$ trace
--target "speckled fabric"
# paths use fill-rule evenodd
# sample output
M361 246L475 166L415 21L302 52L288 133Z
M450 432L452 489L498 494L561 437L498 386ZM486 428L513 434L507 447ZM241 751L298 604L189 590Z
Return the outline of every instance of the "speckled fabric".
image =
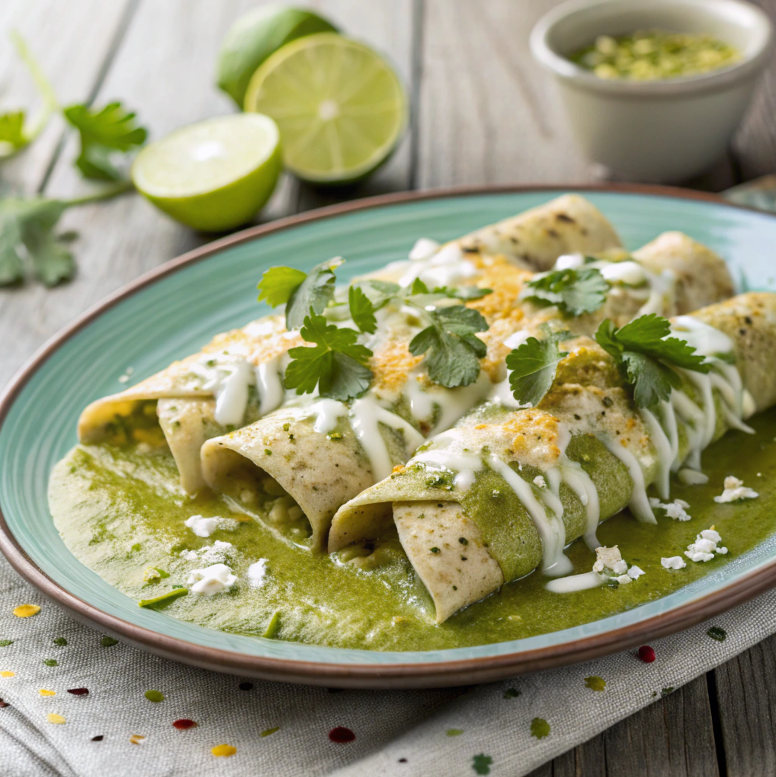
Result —
M454 775L521 775L601 731L776 631L776 591L752 602L683 633L651 643L657 660L644 664L633 650L584 664L477 687L426 691L338 691L258 681L196 669L145 654L79 624L25 583L2 558L0 565L0 746L2 774L13 777L129 775L147 777L203 775L309 777L318 775L450 777ZM351 730L356 738L348 742L332 742L328 734L338 726ZM18 618L12 612L20 604L39 604L42 610L32 617ZM172 724L179 719L194 720L196 727L178 731ZM220 744L236 749L231 757L212 754ZM148 690L160 691L164 701L152 702L145 695ZM64 723L51 722L49 715L64 717ZM67 691L81 688L89 691L78 696Z

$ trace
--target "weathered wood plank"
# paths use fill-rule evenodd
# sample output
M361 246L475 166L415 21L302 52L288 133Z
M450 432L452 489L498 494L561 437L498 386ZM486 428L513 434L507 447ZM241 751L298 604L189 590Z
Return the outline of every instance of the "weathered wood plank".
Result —
M413 41L419 37L414 27L415 16L413 6L421 0L395 0L389 3L365 3L361 0L318 0L310 5L339 26L350 36L363 40L388 56L397 69L411 95L415 86L413 82ZM335 203L343 200L412 188L411 162L414 124L411 124L401 145L385 165L372 177L362 184L344 189L318 189L305 185L300 185L296 209L300 211Z
M18 29L52 84L60 101L63 105L88 99L114 42L124 23L131 0L114 0L108 3L97 0L68 0L67 9L50 3L17 0L0 4L0 111L26 109L33 118L41 104L26 68L20 61L8 37L11 30ZM36 192L42 184L63 132L63 120L58 116L53 118L36 142L14 158L0 163L0 180L14 188Z
M710 705L705 677L701 677L619 723L596 737L557 758L552 762L533 772L531 777L591 777L620 777L626 773L629 777L655 777L666 775L673 777L716 777L718 773Z
M734 145L734 152L737 159L741 177L744 181L773 172L776 168L776 73L776 57L771 57L761 82L751 111L735 138ZM776 25L776 0L754 0L768 15Z
M771 637L716 669L714 673L717 695L717 709L722 735L728 777L757 777L776 774L776 637Z
M418 180L420 189L458 184L542 182L582 182L592 180L593 168L572 149L571 137L554 89L531 56L527 41L532 26L558 0L536 0L530 3L496 0L476 4L463 0L426 0L423 27L423 41Z

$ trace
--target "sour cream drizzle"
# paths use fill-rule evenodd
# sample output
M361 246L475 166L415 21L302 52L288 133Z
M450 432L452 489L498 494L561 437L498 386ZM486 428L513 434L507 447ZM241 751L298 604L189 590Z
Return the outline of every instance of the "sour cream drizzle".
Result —
M487 460L488 466L503 478L527 510L536 528L542 543L543 560L542 567L543 572L556 576L567 575L573 568L570 561L563 552L565 544L565 525L560 517L552 512L548 513L543 504L536 498L533 488L516 472L506 463L494 455L490 455Z

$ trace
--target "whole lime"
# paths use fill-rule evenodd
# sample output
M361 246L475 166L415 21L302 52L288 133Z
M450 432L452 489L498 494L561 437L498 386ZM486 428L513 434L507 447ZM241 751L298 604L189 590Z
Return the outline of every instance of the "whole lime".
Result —
M256 69L272 54L288 42L319 32L336 32L337 28L327 20L309 10L277 5L270 5L255 9L238 19L227 34L220 52L217 67L217 86L233 98L238 107L242 109L247 86Z
M168 215L185 224L202 231L222 231L236 227L250 220L267 201L275 188L282 165L279 132L272 118L259 114L234 114L214 118L178 129L162 139L145 147L138 155L132 167L132 179L139 192Z

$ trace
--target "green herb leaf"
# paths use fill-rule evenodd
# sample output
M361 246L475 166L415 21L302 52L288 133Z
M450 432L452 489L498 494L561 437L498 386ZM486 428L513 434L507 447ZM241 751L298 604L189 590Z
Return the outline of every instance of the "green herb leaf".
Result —
M109 636L103 636L100 642L103 647L110 647L118 644L118 640Z
M281 626L281 616L280 611L276 611L272 616L263 635L264 638L272 639L276 638Z
M52 659L48 658L49 659L43 659L43 663L47 666L52 667L58 666L58 662L56 659Z
M480 359L486 355L487 349L484 342L475 336L475 333L487 330L487 322L479 312L459 304L426 312L432 324L415 336L409 344L409 350L414 355L426 354L426 362L430 379L448 388L469 385L477 380L480 370Z
M24 259L29 258L34 272L48 287L68 279L74 274L75 266L72 254L52 231L68 204L64 201L47 199L36 196L31 198L10 197L0 200L0 286L20 281L24 276Z
M555 305L564 314L576 316L597 311L604 303L610 286L599 270L593 268L557 270L539 274L527 282L520 295L520 299L526 299L543 306Z
M361 331L372 334L376 331L377 325L375 313L375 307L369 298L363 290L357 286L351 285L348 290L348 301L351 318Z
M401 297L402 289L397 283L379 280L366 280L358 283L359 288L364 292L371 302L375 310L379 309L389 302L393 298Z
M268 269L263 273L262 278L257 287L260 292L258 301L266 300L272 308L288 302L292 294L306 278L307 274L300 270L285 266L277 266Z
M369 387L373 374L365 364L373 353L368 348L357 343L358 334L355 330L327 324L326 319L320 315L309 315L305 319L300 333L306 342L314 343L315 347L303 346L290 349L289 354L292 359L285 373L285 386L296 390L297 394L313 393L317 385L320 396L343 401L359 396Z
M167 603L181 596L188 594L188 589L179 587L176 587L171 590L155 597L141 600L137 603L139 607L153 607L159 604Z
M316 266L307 274L289 267L275 267L265 272L258 286L260 291L259 300L265 299L273 307L286 303L286 325L289 330L301 328L311 311L317 315L321 313L333 298L335 278L334 270L342 264L344 260L338 256Z
M551 728L549 723L544 719L536 717L532 721L530 727L531 735L538 739L546 738L550 733Z
M596 332L595 339L616 361L627 381L633 388L636 405L640 407L651 407L661 401L668 399L672 388L678 388L681 384L680 376L675 372L674 367L706 373L710 370L710 364L685 341L669 336L671 332L668 320L655 314L650 314L636 319L618 330L609 319L603 321Z
M490 767L493 763L493 759L489 756L482 754L473 756L472 768L477 775L489 775L491 771Z
M510 388L514 397L522 406L536 407L550 389L556 374L558 363L569 354L559 349L559 342L568 337L570 333L560 332L549 336L541 341L534 337L529 338L506 357L506 364L509 371Z
M727 636L727 632L722 628L717 626L713 626L707 631L707 635L716 641L721 642L725 640Z
M125 109L120 102L113 102L96 111L85 105L72 105L64 110L64 115L68 122L79 131L81 145L81 150L75 164L86 178L102 180L118 181L125 177L122 171L115 166L111 157L118 153L124 154L142 145L147 137L146 129L137 125L135 120L136 114Z
M27 122L26 111L13 111L0 115L0 159L10 157L31 143L40 133L46 125L53 112L57 107L57 101L50 83L45 76L20 35L14 29L10 36L20 58L27 67L38 91L43 99L43 106L34 122Z

